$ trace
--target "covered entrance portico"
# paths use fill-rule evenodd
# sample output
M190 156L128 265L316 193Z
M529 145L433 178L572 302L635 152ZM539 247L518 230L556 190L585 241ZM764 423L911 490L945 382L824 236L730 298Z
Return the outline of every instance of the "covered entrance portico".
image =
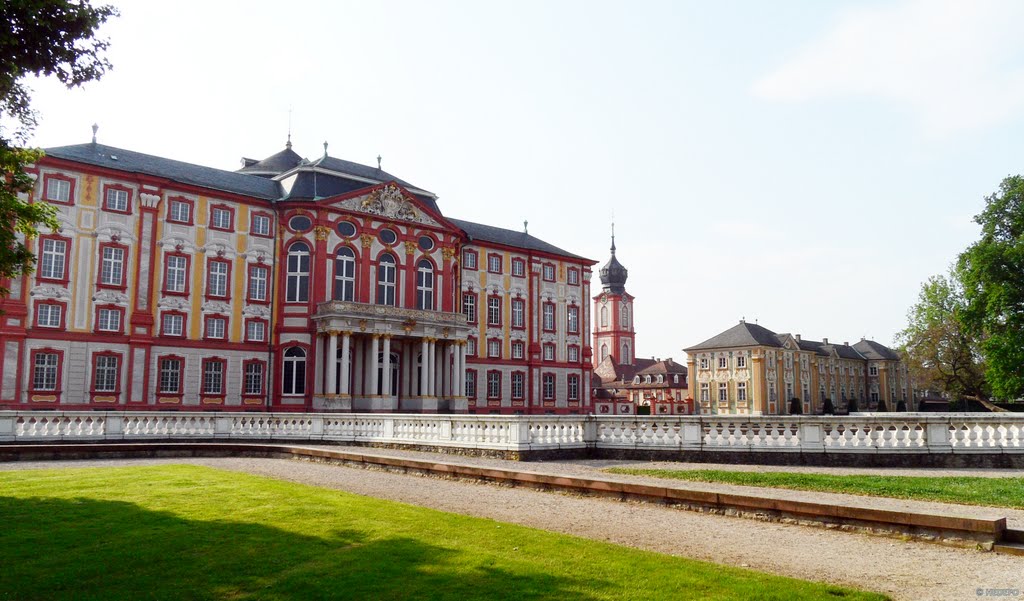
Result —
M466 354L469 329L462 314L419 310L341 301L321 303L313 320L317 323L318 375L315 385L313 405L315 409L327 411L383 412L466 412L468 407L465 391Z

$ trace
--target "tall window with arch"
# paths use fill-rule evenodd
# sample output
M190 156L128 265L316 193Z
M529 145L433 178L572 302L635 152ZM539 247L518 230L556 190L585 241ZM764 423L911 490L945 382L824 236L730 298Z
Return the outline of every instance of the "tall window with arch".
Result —
M604 361L608 356L609 352L609 348L607 344L602 344L600 352L601 354L601 360Z
M629 329L629 309L628 305L623 305L621 309L621 329Z
M621 363L626 364L631 363L630 346L628 342L623 342L622 346L621 359Z
M297 242L289 246L287 260L286 295L286 302L307 302L309 298L309 282L310 250L308 245L303 242Z
M282 394L287 395L305 395L306 351L299 347L291 347L285 350L283 358L282 383Z
M396 261L392 255L385 253L380 258L378 262L377 283L377 297L376 304L383 305L396 306Z
M356 267L355 255L352 249L345 247L341 247L337 252L334 271L335 275L334 292L333 296L334 300L347 301L353 301L355 297Z
M602 306L600 313L600 323L601 327L608 327L608 310L607 306Z
M419 262L417 267L416 308L423 310L432 310L434 307L434 271L433 266L428 260L424 259Z

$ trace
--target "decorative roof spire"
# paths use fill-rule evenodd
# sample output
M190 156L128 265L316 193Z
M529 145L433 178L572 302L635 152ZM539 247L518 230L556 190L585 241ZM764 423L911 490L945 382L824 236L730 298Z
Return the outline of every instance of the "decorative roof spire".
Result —
M326 141L325 140L323 144L324 150L324 157L325 159L328 155L328 142Z
M291 150L292 146L291 140L292 118L292 109L293 108L289 107L288 118L288 124L287 137L286 148Z
M616 249L615 242L614 221L612 221L611 226L611 245L610 249L612 255L614 258Z
M605 291L617 294L621 294L625 292L624 288L628 275L627 269L617 260L614 230L614 220L612 223L611 246L611 256L608 262L600 269L599 274L602 285Z
M524 226L524 234L528 234L528 220L524 220L523 224Z
M382 161L382 157L379 153L376 158L377 158L378 170L380 170L382 169L381 165Z
M97 142L97 133L99 126L95 122L92 126L92 144L96 144Z

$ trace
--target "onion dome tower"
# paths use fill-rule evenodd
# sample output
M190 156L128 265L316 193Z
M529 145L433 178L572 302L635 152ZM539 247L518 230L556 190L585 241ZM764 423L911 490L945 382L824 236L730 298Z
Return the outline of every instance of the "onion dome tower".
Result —
M633 297L626 292L625 287L629 271L617 260L614 230L612 223L611 257L599 272L602 289L601 293L594 297L594 362L596 367L609 356L619 365L633 365L635 357L635 335L633 315Z

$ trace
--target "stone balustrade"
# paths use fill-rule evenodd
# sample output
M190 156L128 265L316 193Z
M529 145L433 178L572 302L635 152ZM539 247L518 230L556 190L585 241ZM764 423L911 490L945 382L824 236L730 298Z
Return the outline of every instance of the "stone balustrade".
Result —
M0 411L0 443L178 440L278 440L339 443L386 444L519 452L557 450L712 451L823 454L883 453L901 455L917 454L1024 453L1024 414L856 414L848 416L684 416L667 417L625 416L528 416L280 413Z

